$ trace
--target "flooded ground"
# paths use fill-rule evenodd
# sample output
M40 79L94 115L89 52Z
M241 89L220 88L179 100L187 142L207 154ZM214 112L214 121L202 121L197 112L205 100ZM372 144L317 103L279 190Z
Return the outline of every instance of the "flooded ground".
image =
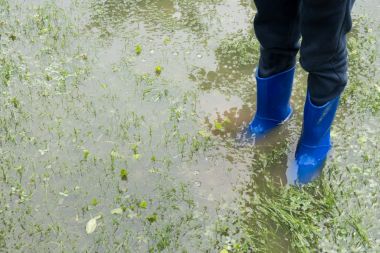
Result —
M380 252L380 158L378 154L380 139L380 85L378 77L377 40L379 28L379 4L374 1L358 1L355 8L354 29L350 36L350 84L344 94L333 132L335 147L320 179L301 189L288 185L289 175L287 168L301 130L306 74L298 67L292 103L296 113L289 122L258 143L241 143L239 137L254 113L256 92L252 74L258 59L258 43L251 31L255 9L249 0L157 0L15 1L0 0L0 104L0 251L9 252L340 252Z

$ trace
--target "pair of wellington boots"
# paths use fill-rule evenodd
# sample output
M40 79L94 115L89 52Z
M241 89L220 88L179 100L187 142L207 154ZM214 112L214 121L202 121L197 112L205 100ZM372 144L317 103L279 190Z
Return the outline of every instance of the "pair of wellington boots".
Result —
M311 100L309 90L307 94L304 108L303 123L302 131L295 154L295 163L298 170L297 175L298 181L301 185L307 183L315 178L316 172L321 170L326 159L329 151L332 147L330 137L330 129L334 119L339 102L339 96L321 106L314 105ZM266 78L260 78L256 70L257 90L257 104L256 113L248 129L249 133L257 137L261 137L280 125L286 122L291 116L293 112L290 102L295 71L295 66L293 68Z

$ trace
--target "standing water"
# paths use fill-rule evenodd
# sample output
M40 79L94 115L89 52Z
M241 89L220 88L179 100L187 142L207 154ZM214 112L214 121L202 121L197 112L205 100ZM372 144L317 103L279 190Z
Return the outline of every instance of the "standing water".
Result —
M292 103L296 113L291 120L261 141L244 143L237 141L254 114L256 90L252 74L258 59L258 43L253 34L251 22L256 12L250 0L120 0L14 1L0 0L0 242L0 252L224 252L380 252L380 158L378 154L380 139L380 83L377 77L378 66L376 40L379 20L376 16L380 6L374 1L358 1L353 30L349 39L350 61L350 83L344 95L333 130L334 149L319 180L301 188L289 184L288 163L293 154L301 129L303 104L306 87L306 73L298 66ZM372 6L369 16L363 14L366 6Z

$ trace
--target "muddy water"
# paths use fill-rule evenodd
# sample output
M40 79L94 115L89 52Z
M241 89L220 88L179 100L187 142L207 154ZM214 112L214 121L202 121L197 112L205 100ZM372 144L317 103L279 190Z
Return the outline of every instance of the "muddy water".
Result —
M296 113L289 122L258 143L240 143L237 139L253 115L255 106L255 85L252 76L257 60L257 42L252 36L252 19L256 12L250 1L215 0L197 1L117 1L58 1L57 6L35 1L11 3L11 19L5 31L9 38L4 51L5 56L12 57L15 77L2 87L2 100L9 110L2 110L1 154L3 178L1 182L3 226L0 238L0 247L27 252L41 251L160 252L218 252L223 247L231 247L240 237L239 209L238 203L247 200L247 207L253 203L250 197L265 193L268 182L279 188L287 184L286 170L300 132L306 75L299 66L292 101ZM349 106L343 106L336 124L342 129L361 119L349 116L352 112ZM282 236L266 249L280 252L290 247L289 237ZM86 225L89 219L101 215L94 233L86 234ZM345 154L355 150L343 141L338 144L338 150ZM260 226L244 217L240 218L260 232ZM274 234L287 233L273 225ZM350 155L352 163L359 163L359 157ZM123 214L111 214L116 208L121 208ZM158 65L162 68L161 74L154 71ZM141 53L136 53L136 46L142 47ZM373 2L367 2L365 6L376 6Z

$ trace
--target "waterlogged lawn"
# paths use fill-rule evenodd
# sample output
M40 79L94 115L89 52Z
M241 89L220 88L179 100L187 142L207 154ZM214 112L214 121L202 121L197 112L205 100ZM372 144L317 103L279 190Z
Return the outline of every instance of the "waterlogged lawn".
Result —
M320 179L302 188L287 185L286 168L300 134L306 74L298 67L293 103L296 113L289 123L256 145L236 141L254 112L256 91L252 73L258 58L258 43L251 30L251 21L256 11L249 1L216 0L64 1L0 1L0 252L292 252L380 252L380 158L378 154L380 139L380 83L378 79L375 24L371 23L371 17L354 16L354 29L349 39L350 61L350 83L344 95L333 131L335 147Z

